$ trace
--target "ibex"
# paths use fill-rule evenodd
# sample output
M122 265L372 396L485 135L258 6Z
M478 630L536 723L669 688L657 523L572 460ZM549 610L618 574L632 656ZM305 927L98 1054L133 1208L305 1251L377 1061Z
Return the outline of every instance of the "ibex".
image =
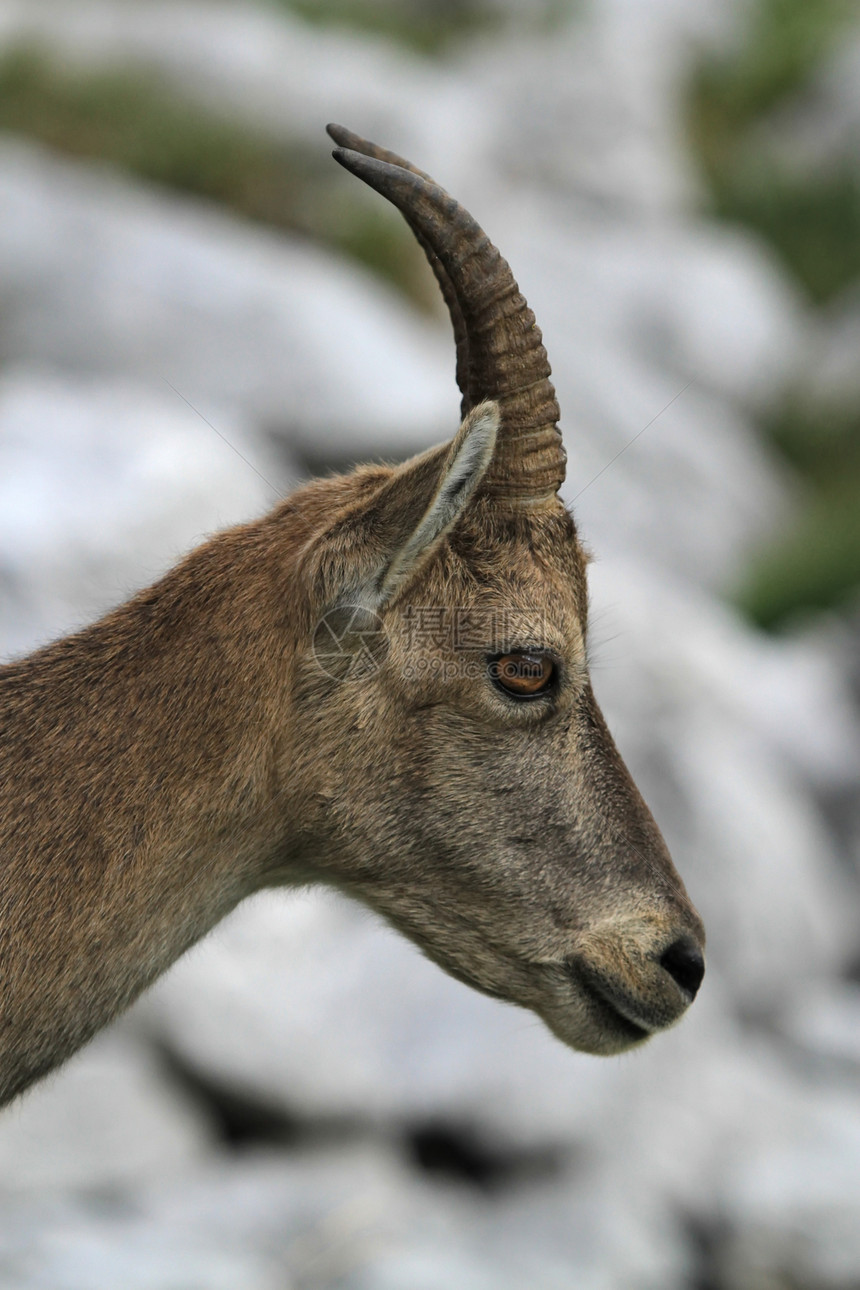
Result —
M371 466L304 485L261 520L218 534L152 586L95 624L0 669L0 1099L7 1099L72 1054L248 894L270 885L330 884L373 908L451 975L489 995L530 1008L569 1046L595 1054L617 1054L680 1019L703 976L703 929L654 822L611 739L590 686L586 647L586 561L559 491L566 472L558 409L540 331L504 260L470 215L423 172L339 126L329 126L339 163L397 205L429 258L452 318L464 421L452 440L398 466Z

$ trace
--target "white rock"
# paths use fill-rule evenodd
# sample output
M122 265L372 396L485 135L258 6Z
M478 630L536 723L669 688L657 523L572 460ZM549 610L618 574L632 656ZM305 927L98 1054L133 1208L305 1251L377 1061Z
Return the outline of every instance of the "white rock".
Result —
M658 216L684 208L697 198L700 184L683 140L681 102L690 66L702 49L720 45L737 24L730 5L689 2L641 5L624 0L606 1L587 10L572 10L567 22L558 24L550 39L538 37L525 41L518 32L490 49L476 50L468 71L496 102L493 165L496 174L508 172L514 190L530 180L545 192L565 192L593 204L603 214L635 210L641 216Z
M224 406L237 407L252 421L312 447L316 456L365 455L384 446L405 454L454 432L458 409L452 381L453 348L443 329L421 319L396 295L366 274L303 243L225 215L212 205L155 193L115 177L99 166L61 161L36 148L6 141L0 148L0 198L6 214L0 230L0 290L5 322L0 355L6 361L40 362L85 372L121 374L162 388L167 381L204 416Z
M848 1290L857 1285L860 1271L860 1104L853 1092L830 1091L826 1099L796 1099L789 1116L783 1118L769 1148L762 1151L754 1140L748 1143L734 1173L728 1177L719 1212L723 1228L723 1240L717 1263L722 1282L742 1290L789 1283L831 1290Z
M18 368L0 375L0 574L5 586L0 652L17 652L81 625L155 579L210 532L265 512L291 484L296 470L278 458L243 416L212 403L198 413L166 385L154 386L110 376L77 376L54 370Z
M595 657L595 688L621 750L665 834L677 866L709 929L709 964L723 975L735 1000L745 1008L772 1008L809 978L822 978L842 965L856 938L850 910L854 895L813 797L803 783L833 777L856 784L860 770L858 734L847 689L826 653L758 636L704 596L655 577L644 565L614 561L591 569L595 637L612 642Z
M0 1117L0 1191L6 1205L17 1192L40 1196L69 1192L126 1192L150 1180L167 1178L200 1161L211 1148L211 1129L201 1110L165 1078L152 1054L125 1031L114 1030L97 1038L59 1073L53 1074L5 1109Z
M623 1211L626 1197L660 1196L677 1214L698 1221L713 1238L723 1273L718 1284L749 1287L777 1284L790 1268L793 1248L798 1256L798 1285L854 1285L857 1279L858 1153L860 1102L854 1080L841 1085L821 1071L812 1071L788 1049L752 1029L722 1025L720 1033L708 1022L707 1006L660 1044L650 1045L629 1067L627 1097L619 1090L614 1117L604 1127L600 1176L610 1177L616 1186L615 1204ZM851 1267L851 1276L831 1282L821 1271L840 1262ZM755 1280L755 1262L764 1253L765 1261ZM798 1249L798 1231L807 1247Z
M397 1151L378 1142L310 1151L253 1153L139 1189L133 1210L82 1205L49 1208L44 1204L0 1214L0 1238L4 1244L4 1267L17 1271L16 1290L57 1286L64 1290L101 1289L112 1266L123 1284L147 1290L179 1290L179 1286L337 1285L347 1290L516 1290L525 1284L537 1290L609 1290L620 1283L647 1290L684 1284L690 1261L666 1211L653 1199L619 1200L607 1184L591 1187L562 1178L533 1189L530 1196L518 1190L494 1200L456 1182L431 1182L415 1174ZM209 1266L225 1269L221 1276L207 1277Z
M42 1217L39 1206L9 1209L0 1221L0 1235L3 1241L0 1287L4 1290L116 1290L120 1286L125 1290L237 1290L292 1290L292 1286L274 1260L263 1258L253 1251L232 1247L211 1230L204 1238L189 1240L181 1232L169 1231L115 1216L106 1216L104 1204L99 1208L65 1207Z
M853 1083L860 1068L860 989L856 984L812 983L794 999L779 1020L780 1032L799 1049L815 1070L823 1070L848 1077Z

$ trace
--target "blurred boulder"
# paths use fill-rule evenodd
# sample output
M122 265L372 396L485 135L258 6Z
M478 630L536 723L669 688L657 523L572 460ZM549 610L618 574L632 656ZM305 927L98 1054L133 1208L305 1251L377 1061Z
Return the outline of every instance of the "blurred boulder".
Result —
M153 1227L113 1204L64 1203L51 1206L40 1203L7 1205L0 1219L0 1290L118 1290L209 1290L294 1290L275 1261L221 1239L216 1230L191 1238L178 1230Z
M207 401L204 415L163 382L155 386L126 376L23 365L0 373L0 580L4 602L0 642L2 653L16 653L83 625L158 577L211 531L259 515L290 487L297 473L286 456L276 455L236 410Z
M805 1290L850 1290L860 1281L860 1230L857 1201L860 1190L860 1106L855 1095L829 1089L826 1097L796 1099L789 1116L783 1118L767 1151L757 1151L752 1143L726 1182L719 1212L721 1229L719 1248L715 1263L718 1285L733 1290L758 1290L763 1287L787 1283Z
M6 214L0 232L0 300L4 317L0 362L42 364L90 374L121 376L161 388L170 385L202 415L226 407L328 460L368 455L382 446L404 455L457 428L457 402L451 390L452 342L371 277L310 246L222 213L212 204L152 192L94 165L63 161L38 148L6 140L0 147L0 197Z
M284 1152L257 1151L138 1188L134 1205L108 1213L93 1202L77 1201L60 1207L41 1201L17 1212L14 1204L0 1215L1 1286L17 1290L107 1290L111 1268L118 1284L142 1290L247 1286L251 1289L330 1287L347 1290L514 1290L526 1285L535 1290L608 1290L620 1284L643 1290L682 1284L692 1269L689 1254L670 1216L657 1202L642 1197L619 1205L611 1183L562 1178L551 1185L490 1196L456 1182L423 1180L400 1154L378 1141Z
M677 585L634 560L617 560L591 568L594 687L626 761L661 826L676 863L708 929L709 972L722 978L737 1009L747 1012L778 1010L793 991L840 969L857 952L856 885L827 826L815 789L839 783L855 794L860 786L860 739L852 697L837 648L813 639L775 640L755 634L728 609L688 586Z
M8 1205L16 1194L44 1197L66 1193L125 1194L148 1181L176 1176L204 1159L212 1143L212 1131L203 1110L169 1081L151 1051L122 1028L100 1036L70 1062L61 1075L52 1074L6 1108L0 1118L0 1195Z

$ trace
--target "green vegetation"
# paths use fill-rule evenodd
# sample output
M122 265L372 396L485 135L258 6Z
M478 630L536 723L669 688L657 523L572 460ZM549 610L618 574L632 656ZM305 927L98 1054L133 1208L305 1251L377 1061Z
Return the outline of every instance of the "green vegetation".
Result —
M437 0L430 4L423 0L277 0L282 6L297 14L306 21L323 26L340 26L354 31L385 37L424 56L439 56L447 53L461 40L481 34L495 32L503 26L504 14L500 8L483 0Z
M711 214L749 226L768 241L814 303L825 303L860 277L860 165L855 157L830 163L811 173L769 144L763 125L809 85L821 62L834 51L847 23L857 21L855 0L761 0L752 8L745 39L732 54L706 61L697 71L689 91L689 131L693 147L707 181ZM860 412L798 411L799 400L792 395L762 429L797 470L806 486L806 500L792 530L756 558L738 598L742 607L757 624L773 628L802 613L831 606L856 596L860 583Z
M708 146L709 154L730 152L739 134L805 85L827 55L834 49L842 32L855 16L855 0L759 0L749 9L749 20L744 39L738 47L724 56L709 60L700 66L694 78L693 125L697 126L696 113L704 111L714 134Z
M857 168L850 160L814 177L794 169L786 159L774 157L762 144L756 128L807 84L823 59L834 48L847 22L857 14L853 0L762 0L752 9L746 40L733 56L707 61L698 69L690 90L689 127L694 150L707 178L713 214L753 227L770 242L815 301L825 301L860 273L860 186Z
M520 13L496 0L272 0L313 25L339 28L386 39L424 57L439 58L449 55L462 43L483 36L491 37L506 29L516 28L521 34L552 31L582 7L583 0L544 0L530 4Z
M856 482L848 481L818 492L789 533L756 561L738 601L753 621L768 630L814 611L832 608L854 598L860 582L860 511Z
M0 128L25 135L67 155L99 159L157 184L215 201L251 219L302 234L343 251L388 279L424 308L436 307L436 294L411 235L395 214L357 185L343 183L324 146L314 150L286 146L257 131L211 113L188 102L155 75L127 69L83 73L62 67L34 47L11 51L0 62Z
M840 418L834 416L826 420L786 409L769 427L773 439L807 480L806 499L789 530L755 557L738 596L740 607L760 626L769 630L816 610L832 608L856 598L860 582L860 412Z

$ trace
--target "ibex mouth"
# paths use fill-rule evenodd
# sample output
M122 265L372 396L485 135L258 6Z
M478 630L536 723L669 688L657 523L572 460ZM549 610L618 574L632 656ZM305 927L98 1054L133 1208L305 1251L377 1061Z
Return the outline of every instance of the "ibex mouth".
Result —
M683 983L658 960L633 958L627 962L617 957L613 963L604 963L580 955L566 963L567 973L584 997L595 1020L606 1023L609 1031L629 1035L632 1041L641 1040L676 1023L688 1008L695 995L693 980Z
M599 928L582 938L578 952L566 960L565 969L592 1021L609 1039L626 1037L632 1045L675 1024L684 1014L695 998L705 972L702 938L691 930L678 931L677 926L656 930L653 920L639 921Z
M566 968L586 1000L593 1019L601 1029L616 1035L631 1044L643 1042L661 1025L648 1026L637 1016L629 1015L634 1011L627 997L614 990L595 973L582 964L569 963ZM636 1014L641 1010L635 1009Z

